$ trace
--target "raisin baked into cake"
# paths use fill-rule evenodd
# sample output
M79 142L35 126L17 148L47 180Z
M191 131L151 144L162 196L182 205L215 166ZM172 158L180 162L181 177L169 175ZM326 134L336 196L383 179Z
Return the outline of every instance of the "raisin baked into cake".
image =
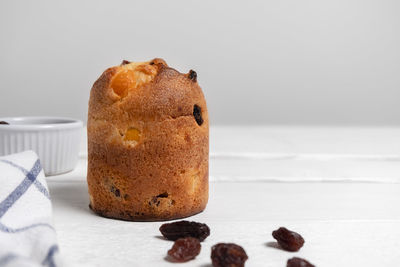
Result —
M202 91L197 82L197 74L193 71L183 74L168 66L163 59L155 59L148 62L132 62L125 61L120 65L107 69L93 85L90 96L88 118L88 170L87 179L89 190L91 209L102 216L126 220L148 221L165 220L186 217L201 212L206 206L208 198L208 176L209 128L207 107Z

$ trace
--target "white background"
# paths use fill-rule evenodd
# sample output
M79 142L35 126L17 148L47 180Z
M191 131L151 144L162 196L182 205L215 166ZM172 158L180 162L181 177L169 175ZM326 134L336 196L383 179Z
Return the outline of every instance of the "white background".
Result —
M170 65L183 72L193 68L198 72L200 84L205 92L213 124L251 124L271 123L296 124L400 124L400 2L384 0L368 1L347 0L327 1L316 0L306 1L293 0L283 1L203 1L84 1L80 0L60 1L47 0L43 1L0 1L0 116L27 115L58 115L86 119L88 95L92 84L107 67L119 64L122 59L142 61L157 57L164 57Z

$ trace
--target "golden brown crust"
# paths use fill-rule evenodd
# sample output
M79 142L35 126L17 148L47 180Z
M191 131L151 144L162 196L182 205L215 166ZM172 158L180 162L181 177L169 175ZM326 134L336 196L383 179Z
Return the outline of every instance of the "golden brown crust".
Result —
M89 104L88 129L88 180L91 208L102 216L127 220L147 221L175 219L189 216L200 212L205 208L208 198L208 135L209 129L207 107L201 88L188 74L182 74L171 68L162 59L155 59L139 67L150 75L141 77L144 82L135 88L131 87L125 96L116 94L111 87L112 79L124 68L133 67L127 64L107 69L94 84L91 93ZM193 115L194 104L201 108L203 123L199 126ZM126 135L129 128L139 132L139 140L127 140Z

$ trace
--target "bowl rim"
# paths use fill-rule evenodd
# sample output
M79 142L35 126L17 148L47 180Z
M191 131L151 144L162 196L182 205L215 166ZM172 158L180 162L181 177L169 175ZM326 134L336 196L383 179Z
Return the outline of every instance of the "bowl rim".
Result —
M16 117L0 117L0 121L12 122L13 121L25 121L28 123L20 124L0 124L0 131L8 131L8 130L12 131L19 130L23 131L30 130L49 130L72 129L77 129L83 127L83 121L76 119L67 117L47 116L20 116ZM43 123L33 123L29 121L39 121L43 121ZM56 123L53 121L60 121ZM48 121L48 123L45 122Z

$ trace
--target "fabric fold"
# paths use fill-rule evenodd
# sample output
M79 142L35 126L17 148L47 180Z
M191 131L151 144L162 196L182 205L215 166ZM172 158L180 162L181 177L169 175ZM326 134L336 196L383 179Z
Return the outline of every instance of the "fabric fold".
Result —
M59 252L56 236L52 221L52 209L49 192L45 179L43 170L37 155L32 151L26 151L21 153L0 157L0 267L46 266L53 267L60 266Z

